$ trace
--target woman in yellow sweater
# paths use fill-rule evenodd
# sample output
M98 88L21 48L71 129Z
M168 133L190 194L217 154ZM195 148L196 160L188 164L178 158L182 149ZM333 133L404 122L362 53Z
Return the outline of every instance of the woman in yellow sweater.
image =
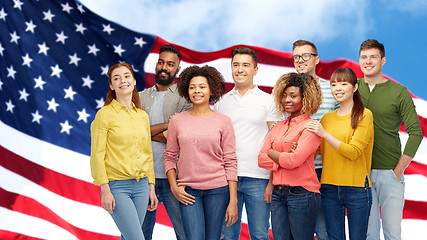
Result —
M323 138L320 148L323 164L323 169L321 179L321 185L322 207L329 239L334 240L345 240L345 215L347 210L349 233L350 240L366 240L369 215L372 201L371 186L369 176L371 165L374 132L373 123L373 116L370 110L364 107L358 89L356 74L350 68L340 68L333 73L330 80L332 96L340 103L340 108L323 116L320 122L314 121L307 124L306 128Z
M145 240L141 229L147 208L152 211L156 209L158 201L154 191L154 172L149 119L147 113L140 108L140 102L132 67L126 63L120 63L112 66L108 71L109 90L106 97L105 104L97 113L91 125L91 152L90 163L94 184L101 186L101 206L110 213L122 235L120 239Z

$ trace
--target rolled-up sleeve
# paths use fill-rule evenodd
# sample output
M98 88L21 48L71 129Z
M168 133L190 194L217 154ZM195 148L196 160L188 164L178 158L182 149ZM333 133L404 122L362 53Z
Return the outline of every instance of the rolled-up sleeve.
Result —
M290 169L296 168L306 161L310 155L315 153L319 146L321 142L321 138L315 134L307 130L303 130L303 131L297 142L297 148L292 152L282 152L279 157L279 163L280 167Z
M269 151L272 147L272 137L275 133L273 127L273 129L268 135L264 143L258 156L258 166L262 168L266 169L270 171L277 171L279 165L271 159L268 155L268 149Z
M94 120L91 125L91 150L90 161L91 173L94 180L93 183L96 185L101 185L109 182L106 170L105 161L106 152L107 146L108 118L105 111L99 111L96 115Z

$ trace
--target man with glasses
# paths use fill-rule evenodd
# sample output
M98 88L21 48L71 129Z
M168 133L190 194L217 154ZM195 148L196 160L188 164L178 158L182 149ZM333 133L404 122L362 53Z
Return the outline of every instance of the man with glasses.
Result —
M318 82L321 88L322 92L322 103L318 111L314 114L310 116L313 120L319 121L325 114L334 110L338 108L339 104L333 97L331 93L331 89L329 81L321 79L316 76L316 66L320 60L316 46L312 42L304 40L298 40L293 43L293 59L295 68L298 73L304 73L310 75L315 78ZM315 232L318 240L327 240L328 238L324 221L321 209L321 199L319 198L318 204L316 224ZM322 170L322 161L320 153L319 153L314 160L316 172L319 180L320 181Z
M366 108L372 111L374 124L374 143L370 179L372 183L372 204L368 226L368 240L375 240L380 239L380 232L381 224L379 207L381 207L382 228L385 240L401 240L401 223L403 215L405 185L404 180L404 171L410 163L416 152L423 138L422 131L413 100L406 87L384 78L382 68L386 61L384 45L373 39L368 39L361 44L359 52L359 65L365 77L358 80L359 91ZM399 134L402 119L409 136L402 155Z

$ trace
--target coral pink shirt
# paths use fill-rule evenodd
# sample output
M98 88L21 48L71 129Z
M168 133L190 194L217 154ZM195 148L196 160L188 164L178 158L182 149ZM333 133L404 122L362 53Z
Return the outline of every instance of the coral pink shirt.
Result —
M165 172L177 168L177 172L178 178L177 182L179 186L188 186L192 188L204 190L208 189L212 189L228 185L228 180L237 181L237 160L235 150L235 137L232 123L229 117L216 112L206 117L199 117L193 116L187 112L183 112L172 117L168 127L167 145L165 150L164 159Z
M271 130L258 156L258 165L273 172L273 185L277 185L300 186L309 191L319 193L320 185L315 171L314 162L314 155L321 142L321 138L315 134L305 129L305 125L313 119L304 114L297 117L292 118L289 126L289 117L284 121L278 122ZM279 165L269 157L267 153L269 149L273 149L281 153L279 159ZM297 149L290 154L289 151L292 142L297 142Z

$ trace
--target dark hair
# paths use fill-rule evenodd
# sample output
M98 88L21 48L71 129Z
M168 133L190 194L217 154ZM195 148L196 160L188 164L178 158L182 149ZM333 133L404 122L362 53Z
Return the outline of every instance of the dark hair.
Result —
M238 54L243 54L250 55L252 58L254 62L254 67L257 67L257 57L255 53L252 49L245 47L238 47L232 50L232 62L234 57L234 56Z
M177 48L176 48L172 45L165 45L160 49L159 54L159 55L163 52L170 52L174 53L178 56L179 60L180 63L181 61L181 54Z
M301 46L308 45L312 47L314 51L314 54L318 54L317 49L314 43L311 42L306 40L298 40L293 43L293 50L297 47Z
M119 63L112 65L109 69L107 73L109 85L110 84L112 83L111 78L112 77L111 75L113 71L114 70L120 67L125 67L129 69L131 73L133 78L135 78L134 75L133 69L131 65L127 63ZM104 104L104 106L110 104L113 99L116 99L116 95L115 91L108 87L108 92L107 92ZM135 86L132 93L132 101L137 108L141 108L140 100L139 99L139 95L136 86Z
M385 48L383 44L378 42L377 40L373 39L370 39L366 40L361 44L359 52L359 57L362 50L370 49L375 48L373 49L378 49L380 53L381 58L384 58L385 56Z
M191 79L198 76L204 77L206 78L212 95L210 97L209 102L214 103L218 101L223 95L225 91L224 79L220 72L215 68L207 65L200 67L195 65L186 68L180 75L180 79L177 84L177 89L180 96L184 98L189 102L191 102L188 92Z
M351 115L351 125L353 129L355 129L362 118L364 109L365 108L358 90L356 90L353 95L353 105ZM347 82L355 86L357 85L357 77L353 70L349 68L340 68L333 72L333 73L330 79L330 83L337 82Z
M276 107L281 113L286 113L286 112L281 102L283 97L284 91L289 87L294 86L300 88L300 93L302 97L302 104L301 113L311 115L317 112L321 104L322 100L321 88L316 80L310 75L303 73L295 73L291 72L283 75L278 79L274 87L273 92L273 96L275 101Z

